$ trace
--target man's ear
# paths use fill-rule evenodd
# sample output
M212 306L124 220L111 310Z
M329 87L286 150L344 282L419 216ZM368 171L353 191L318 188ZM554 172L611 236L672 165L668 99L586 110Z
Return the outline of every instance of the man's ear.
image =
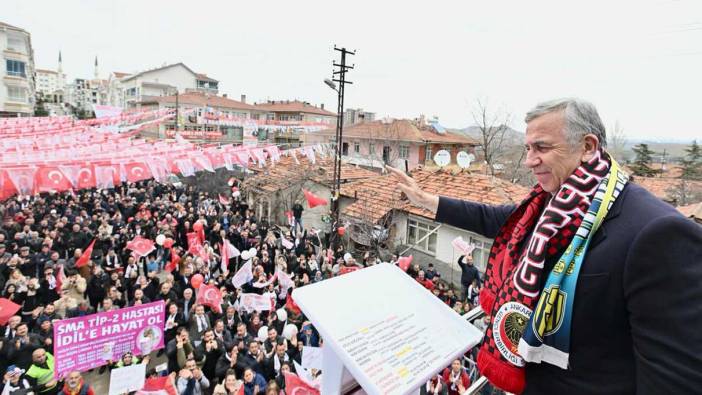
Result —
M583 139L583 148L584 150L581 157L581 162L587 162L593 158L595 154L598 150L600 146L600 141L599 143L598 137L593 134L587 134Z

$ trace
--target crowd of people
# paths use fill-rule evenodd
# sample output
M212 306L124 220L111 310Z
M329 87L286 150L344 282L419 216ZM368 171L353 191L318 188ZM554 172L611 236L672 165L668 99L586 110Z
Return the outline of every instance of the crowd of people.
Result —
M242 385L244 395L285 394L285 373L295 373L304 346L321 347L324 341L277 281L260 288L253 285L271 281L277 270L286 272L299 287L380 262L380 258L368 252L356 259L340 245L335 251L325 246L325 241L303 227L296 208L294 227L269 223L237 196L226 203L198 187L163 184L151 180L107 190L90 190L12 198L0 204L0 286L2 297L22 306L1 328L0 371L5 372L1 395L26 393L45 394L94 394L94 390L80 372L73 372L61 380L54 379L53 323L64 318L77 317L161 300L166 302L164 348L146 355L125 354L95 371L92 377L99 377L109 369L141 363L149 364L148 377L156 376L155 359L167 359L167 372L179 394L238 394ZM475 306L481 279L469 256L460 257L464 289L456 292L431 265L412 264L406 272L460 314ZM460 394L471 384L463 360L458 360L421 388L428 394ZM226 269L222 264L220 247L225 239L239 251L256 251L251 259L254 279L238 288L230 281L245 261L239 256L228 260ZM219 287L223 300L221 311L198 303L191 278L200 275L204 283ZM175 240L172 247L159 246L145 257L136 257L125 245L137 235L154 241L159 234ZM237 300L241 293L270 294L276 305L268 311L243 311ZM196 223L203 224L205 254L188 253L188 237ZM85 249L95 241L88 265L76 265ZM322 373L313 369L310 373L313 379ZM386 260L397 264L396 255Z

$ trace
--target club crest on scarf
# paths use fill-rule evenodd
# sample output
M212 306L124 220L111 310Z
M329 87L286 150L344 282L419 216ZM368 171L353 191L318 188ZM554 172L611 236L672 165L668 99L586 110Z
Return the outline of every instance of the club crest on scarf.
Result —
M518 345L532 312L528 307L516 302L510 302L501 306L494 318L494 324L492 330L495 344L502 356L513 364L520 367L526 365L523 359L518 353Z

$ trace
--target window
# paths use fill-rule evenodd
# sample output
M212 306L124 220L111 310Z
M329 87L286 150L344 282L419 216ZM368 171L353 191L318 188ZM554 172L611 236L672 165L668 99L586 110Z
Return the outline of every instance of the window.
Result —
M382 158L384 163L389 163L390 159L390 157L391 147L387 146L383 146Z
M476 267L482 272L484 273L487 263L490 251L492 244L489 240L471 236L468 238L468 242L476 247L472 254Z
M25 88L14 86L8 86L7 88L8 96L9 100L17 102L27 103L27 92Z
M342 155L347 156L348 154L349 148L349 144L345 142L343 143L342 144Z
M13 51L23 53L25 53L25 48L24 41L22 38L18 37L8 37L7 45L7 49Z
M428 144L426 147L425 160L426 161L431 160L433 159L432 154L432 146Z
M360 152L360 143L358 142L354 142L354 153L359 154Z
M130 88L126 90L126 96L131 96L129 97L136 96L136 88Z
M407 226L407 244L412 245L426 236L430 231L436 227L436 225L413 219L408 219ZM413 248L432 254L436 254L437 238L437 232L434 232L423 240L416 244Z
M7 73L8 75L26 77L25 68L25 63L20 61L13 60L7 59L6 61Z
M399 158L402 159L408 159L409 157L409 146L405 145L400 145L399 148Z
M374 143L370 143L369 146L369 153L370 155L374 155L375 153L375 145Z

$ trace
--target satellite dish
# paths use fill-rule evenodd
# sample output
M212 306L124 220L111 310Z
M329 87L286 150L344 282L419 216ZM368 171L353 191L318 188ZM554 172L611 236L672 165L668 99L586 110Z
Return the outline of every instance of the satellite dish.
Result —
M449 151L445 150L441 150L436 153L434 157L434 161L439 167L443 167L447 166L450 162L451 160L451 156Z
M472 154L466 153L465 151L461 151L457 154L456 161L457 159L457 164L463 169L467 169L475 158L476 157Z

